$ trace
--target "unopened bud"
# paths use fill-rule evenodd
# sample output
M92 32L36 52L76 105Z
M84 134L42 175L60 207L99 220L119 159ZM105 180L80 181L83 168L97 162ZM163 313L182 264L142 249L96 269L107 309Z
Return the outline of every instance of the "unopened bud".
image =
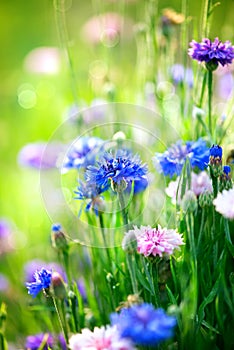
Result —
M199 196L199 204L201 208L207 207L208 206L212 206L214 197L213 198L213 193L209 191L205 190L207 191L202 192Z
M190 190L188 190L185 194L182 199L181 206L182 210L185 212L192 212L196 211L197 207L197 200L196 196L194 192Z
M67 295L66 291L65 284L61 275L57 272L53 272L52 275L52 284L53 288L54 296L59 299L65 299Z
M221 193L224 190L228 190L232 188L233 186L231 176L231 170L230 166L227 166L227 165L223 167L223 173L220 175L219 190Z
M64 251L68 249L68 243L66 238L63 232L62 233L62 228L60 224L54 224L52 225L52 229L51 236L52 246L58 250Z

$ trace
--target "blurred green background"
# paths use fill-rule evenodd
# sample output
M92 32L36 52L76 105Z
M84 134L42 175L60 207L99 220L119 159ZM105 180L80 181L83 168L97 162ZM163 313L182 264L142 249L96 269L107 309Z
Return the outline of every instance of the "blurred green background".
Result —
M1 151L0 192L1 207L0 216L9 218L13 223L17 248L17 252L8 257L8 265L1 261L0 272L9 273L8 268L12 266L11 276L12 282L17 281L18 275L14 279L14 274L19 274L23 280L21 268L24 262L35 257L51 260L51 250L44 251L45 242L49 244L49 238L51 222L44 208L40 193L39 172L29 169L22 169L17 163L17 156L21 147L28 143L42 140L47 141L57 127L63 122L66 109L74 102L71 75L65 55L63 55L61 69L58 73L53 75L37 74L27 71L24 66L24 60L28 53L35 48L44 46L51 47L61 47L61 42L58 31L53 0L32 0L28 1L18 0L1 0L0 5L1 24L0 37L1 46L0 67L1 74L0 95L0 147ZM109 79L114 81L117 90L116 101L121 102L134 102L137 88L136 42L133 33L131 38L122 41L114 47L109 48L104 45L91 45L81 35L82 26L90 17L107 12L116 12L129 19L133 25L145 21L146 6L149 1L140 0L132 1L112 1L102 0L98 1L68 0L65 3L68 34L69 40L67 44L71 53L75 75L78 100L84 101L88 104L96 97L106 97L106 93L92 82L91 69L93 62L99 61L103 66L107 65L109 73ZM213 23L211 29L211 38L218 36L223 40L233 40L233 22L234 0L225 0L214 10ZM198 40L202 12L202 1L188 1L188 15L191 19L189 40L193 39L193 32ZM33 106L20 104L19 96L20 92L26 85L33 94ZM159 13L164 8L169 7L180 12L184 2L177 0L159 1Z

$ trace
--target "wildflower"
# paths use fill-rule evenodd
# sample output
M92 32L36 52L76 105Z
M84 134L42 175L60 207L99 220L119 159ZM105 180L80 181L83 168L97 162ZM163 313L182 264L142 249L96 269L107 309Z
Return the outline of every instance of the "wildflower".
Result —
M95 214L98 216L98 214L99 210L104 209L104 203L103 199L100 195L104 192L109 188L109 184L106 184L103 188L92 183L88 182L84 183L85 182L80 181L78 186L77 191L74 191L77 196L74 198L80 200L84 200L91 199L88 203L85 208L85 211L89 211L91 208L94 209Z
M211 206L213 202L214 197L212 192L206 190L200 194L199 199L199 204L201 208L203 208L207 206Z
M133 237L137 240L137 251L146 257L153 257L158 256L162 257L163 254L167 254L169 255L173 254L174 250L179 248L179 246L184 244L182 237L177 231L172 229L162 228L159 224L157 228L152 228L149 226L142 226L138 229L137 226L134 226L134 230L131 230L126 233L125 242L128 236Z
M205 141L200 138L199 140L195 141L188 141L184 144L182 144L182 141L178 141L170 147L163 153L156 153L153 159L154 164L157 170L162 173L166 176L180 175L180 174L187 157L189 159L191 164L192 168L197 167L201 170L203 170L207 167L209 160L209 149L206 145Z
M127 337L131 339L135 343L140 345L144 345L155 346L162 341L167 339L173 336L173 330L176 324L176 318L171 316L166 315L163 309L155 309L152 305L147 303L144 303L139 305L134 305L129 308L123 308L119 314L115 313L111 314L111 323L116 326L120 333L123 338Z
M55 296L56 297L60 299L65 299L66 295L67 295L65 285L61 275L57 272L53 272L52 274L51 283L53 287L53 291Z
M219 191L222 192L222 190L226 189L227 190L231 189L233 185L232 184L231 174L231 170L230 166L226 165L224 166L223 167L223 172L220 176Z
M72 335L69 341L69 348L72 350L113 350L136 350L133 344L130 339L121 338L116 326L106 326L106 328L102 326L101 328L95 327L93 332L87 328L83 329L81 334Z
M210 149L210 154L209 161L211 172L211 174L215 177L217 177L222 174L223 171L222 166L222 147L221 147L218 145L213 145Z
M99 138L95 137L79 137L72 145L68 151L63 161L62 167L61 169L62 173L66 172L69 169L75 168L73 169L85 168L89 165L90 165L94 164L96 155L96 152L100 150L100 146L103 142L104 141Z
M29 350L36 350L40 349L45 350L52 349L54 344L54 340L52 335L48 333L42 334L44 333L39 333L41 334L32 335L27 337L26 341L25 348ZM43 343L43 347L41 347L42 345Z
M218 66L219 62L223 66L228 65L226 64L231 64L234 57L234 47L232 46L230 41L226 41L223 43L216 37L212 43L210 39L204 38L200 44L194 40L190 44L191 48L188 50L188 54L194 59L200 62L205 62L207 69L211 70L215 70Z
M144 178L147 172L147 166L142 164L140 159L138 155L132 155L129 151L121 150L117 150L115 157L110 153L106 152L96 166L90 166L87 171L87 179L90 183L100 187L101 188L105 188L109 183L110 179L112 184L123 187L123 183L126 183L125 189L129 182L136 180L140 180Z
M213 203L215 206L216 211L218 212L226 218L232 220L234 219L234 190L233 188L229 190L223 190L222 193L218 193L217 197L214 199Z
M54 262L50 262L48 263L44 261L37 259L35 259L28 262L24 265L24 269L25 281L30 282L34 282L34 275L35 271L38 271L42 269L43 266L46 270L50 270L54 272L58 272L62 277L65 280L63 281L67 281L67 278L65 272L62 267L58 264Z
M30 167L36 169L50 169L56 167L56 163L60 152L61 152L62 148L62 146L56 143L47 145L48 144L44 142L41 142L37 143L31 143L24 146L20 151L18 157L18 161L21 166Z
M28 294L32 295L33 298L37 296L38 293L42 290L49 288L49 287L51 283L52 275L52 271L47 270L44 268L43 267L40 271L36 271L34 274L34 276L35 282L28 282L27 281L26 286L28 289Z

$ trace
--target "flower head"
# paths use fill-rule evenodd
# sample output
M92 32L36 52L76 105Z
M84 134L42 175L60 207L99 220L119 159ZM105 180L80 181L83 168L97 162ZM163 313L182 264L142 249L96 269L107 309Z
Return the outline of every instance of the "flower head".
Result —
M18 157L18 161L21 166L30 167L30 168L39 169L50 169L56 167L56 163L60 152L61 152L62 148L62 146L58 144L52 144L46 145L48 144L44 142L41 142L37 143L31 143L24 146L20 151Z
M119 314L115 313L111 315L111 324L116 325L122 337L124 338L126 337L131 339L135 343L141 345L147 345L151 346L156 345L162 341L167 339L173 336L173 330L176 324L176 320L175 317L169 316L161 309L156 309L150 304L145 303L138 305L134 305L129 308L123 308Z
M105 187L101 187L89 182L83 183L85 182L80 181L76 191L74 191L76 195L75 199L82 200L89 200L85 208L85 211L89 211L92 207L93 208L96 215L98 215L99 210L103 207L104 203L102 197L99 195L104 192L109 188L109 184L105 184L107 185Z
M74 169L84 168L95 163L96 151L99 151L100 147L103 142L104 141L99 138L95 137L80 137L71 147L68 151L63 162L62 167L62 172L66 172L69 169L75 168Z
M218 196L214 199L213 203L215 206L216 211L218 212L226 218L232 220L234 219L234 190L233 188L229 190L223 190L222 193L218 193Z
M140 228L134 227L134 230L131 230L126 233L125 241L127 241L126 237L130 236L131 238L135 236L137 243L137 251L146 257L153 257L158 256L162 257L164 253L167 254L172 255L175 249L179 249L180 245L184 244L182 237L177 231L172 229L162 228L159 224L157 229L149 226L141 226Z
M218 145L213 145L210 149L210 153L209 162L211 171L214 176L217 177L222 174L223 170L222 165L222 147L221 147Z
M101 328L95 327L93 332L87 328L82 330L82 334L76 334L71 336L69 343L69 348L72 350L124 350L136 350L132 342L128 339L121 338L116 326L107 326L106 328L102 326Z
M219 63L223 66L228 65L226 64L231 64L234 57L234 47L232 46L230 41L226 41L223 43L216 37L214 41L204 38L200 44L194 40L190 44L191 48L188 50L188 54L194 59L200 62L205 62L208 69L213 70L217 68Z
M192 167L197 167L201 170L203 170L207 167L209 160L209 149L206 145L206 142L200 138L199 140L195 141L188 141L184 144L182 144L182 141L178 141L170 147L163 153L157 153L153 159L154 164L157 170L162 173L166 176L180 175L180 174L187 157L189 159Z
M28 290L28 294L32 295L33 298L37 296L37 295L41 290L49 288L52 278L52 271L47 270L44 268L43 267L40 271L36 271L34 274L34 276L35 282L28 282L27 281L26 286Z
M53 336L51 334L47 333L44 334L42 333L34 335L32 335L28 336L26 340L25 348L31 350L36 350L40 349L45 350L52 349L54 344ZM42 344L44 345L41 349Z
M108 184L110 179L113 184L121 185L123 181L124 182L128 183L135 180L141 180L146 175L147 171L147 166L141 163L141 161L138 155L132 155L129 151L123 150L117 150L116 154L115 156L110 153L106 152L96 166L90 166L87 171L87 179L90 183L100 187L101 188L105 188Z
M61 265L58 264L54 262L50 262L48 263L44 261L38 259L34 259L32 260L27 262L24 266L25 281L30 282L34 282L35 278L34 277L35 271L40 271L43 267L47 270L55 272L58 272L63 278L66 282L67 278L65 272L61 266Z

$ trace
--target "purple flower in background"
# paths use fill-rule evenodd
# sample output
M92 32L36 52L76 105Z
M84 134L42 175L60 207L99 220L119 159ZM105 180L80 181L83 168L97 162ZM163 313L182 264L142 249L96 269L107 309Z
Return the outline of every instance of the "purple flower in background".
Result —
M47 270L44 268L43 267L40 271L36 271L34 274L34 276L35 282L28 282L27 281L26 286L28 290L28 294L32 295L32 296L34 299L41 290L49 288L49 287L51 283L52 275L52 271Z
M234 57L234 48L229 40L223 43L216 37L214 41L204 38L200 44L194 40L190 44L191 48L188 50L188 54L194 59L200 62L206 62L207 68L213 70L217 68L219 63L223 66L228 65L226 64L231 64Z
M85 168L90 165L92 165L95 163L95 159L97 151L100 151L100 147L104 141L99 138L95 137L80 137L73 143L66 154L62 165L62 169L61 169L63 173L73 168L74 169Z
M6 276L0 273L0 292L4 292L8 290L9 286L9 282Z
M53 337L51 334L47 333L43 334L44 333L39 333L41 334L31 335L26 338L25 348L28 350L38 350L39 348L43 350L47 350L51 348L52 350L54 343ZM45 346L41 347L42 343Z
M37 47L28 53L24 61L24 66L27 71L31 73L44 74L55 74L59 72L61 64L61 54L59 49L55 47Z
M12 232L12 226L10 222L6 219L4 218L0 218L0 256L3 254L8 252L12 250L13 249L15 244L14 243Z
M56 167L56 164L60 151L61 153L62 147L60 144L54 143L56 144L48 144L45 142L41 142L39 143L31 143L24 146L21 150L18 155L18 163L22 166L38 169L43 169L43 170L52 168Z
M134 180L141 180L146 175L147 171L147 166L142 163L138 155L133 155L125 150L117 150L116 154L115 156L110 153L105 153L96 166L90 166L86 173L88 181L92 184L94 184L103 188L108 185L110 179L114 184L119 185L122 181L126 181L126 185L130 182Z
M206 145L206 142L200 138L199 140L195 141L188 141L184 144L182 144L182 140L178 141L170 147L163 153L157 153L153 159L154 164L159 173L163 173L166 176L171 176L175 175L179 176L182 170L182 169L187 157L189 159L191 164L192 168L197 167L201 170L203 170L208 166L209 160L209 149Z
M166 314L163 309L155 309L152 305L147 303L145 303L138 305L134 305L129 308L123 308L119 314L115 313L111 314L111 324L116 326L120 333L123 338L129 338L135 343L140 345L144 345L155 346L162 341L167 339L173 336L173 331L176 324L176 318Z
M192 69L188 68L184 68L184 66L180 64L174 64L171 68L170 73L173 81L176 85L181 83L185 83L186 84L191 88L193 87L193 74Z

